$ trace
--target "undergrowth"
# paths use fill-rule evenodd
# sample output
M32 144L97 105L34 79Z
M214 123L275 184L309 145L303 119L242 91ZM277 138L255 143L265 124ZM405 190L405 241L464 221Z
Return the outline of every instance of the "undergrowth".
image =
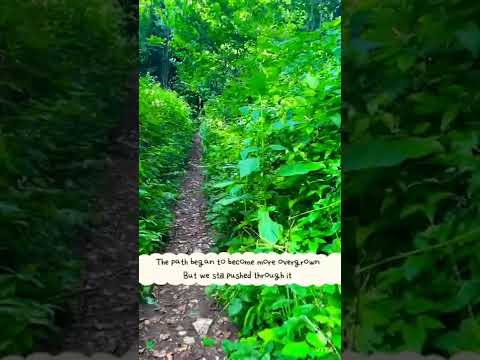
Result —
M209 102L205 111L202 133L205 141L208 182L206 187L210 201L210 221L220 234L216 245L218 251L241 252L308 252L328 254L341 251L340 227L340 21L336 20L313 32L283 35L259 37L256 49L241 61L242 75L230 83L221 96ZM338 358L340 353L340 290L339 286L304 287L291 285L270 287L239 286L210 288L210 294L226 306L229 315L240 328L241 338L238 343L227 342L224 347L231 359L245 359Z
M2 88L0 95L0 231L2 264L0 271L0 354L27 354L37 346L59 339L59 318L66 310L70 294L77 286L81 262L74 251L80 231L85 232L90 222L89 205L101 179L96 175L104 168L105 150L109 133L119 115L117 109L122 101L130 65L126 54L130 48L123 27L123 10L111 1L97 0L66 0L62 1L39 1L1 2L0 7L0 63L0 73ZM86 42L85 33L91 37Z
M176 192L185 168L187 158L191 147L194 128L188 105L175 92L164 89L148 75L140 78L139 106L140 110L140 157L139 180L140 216L139 249L140 254L149 254L164 247L168 240L168 231L173 218L171 207L176 198Z
M399 1L356 2L348 11L344 34L344 114L343 118L344 148L343 225L349 246L343 254L352 275L343 284L346 295L344 308L345 342L354 352L390 352L413 351L427 355L434 354L447 358L463 351L480 352L480 265L479 216L480 182L478 102L480 31L478 26L479 6L466 6L461 2L442 0L435 2L435 7L413 0Z

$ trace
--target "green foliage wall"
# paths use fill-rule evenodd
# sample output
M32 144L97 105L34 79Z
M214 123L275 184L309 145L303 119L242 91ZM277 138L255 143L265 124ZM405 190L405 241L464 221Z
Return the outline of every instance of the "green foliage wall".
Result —
M232 231L227 234L228 242L218 245L222 249L227 247L238 252L252 250L327 253L340 251L340 131L340 51L339 20L325 25L317 31L281 34L274 41L270 33L258 40L257 52L245 58L241 65L242 75L226 89L222 95L209 103L205 110L204 131L213 223L222 229L228 222ZM279 230L270 232L269 227Z
M480 183L478 99L480 32L478 22L479 8L461 2L439 0L432 6L429 2L407 1L357 2L345 15L344 42L344 127L345 133L343 214L347 248L344 259L360 265L356 274L343 284L349 301L344 308L347 345L357 351L396 352L406 350L450 356L460 351L480 351L480 272L479 210Z
M188 105L174 92L164 89L149 76L140 78L140 90L139 94L140 104L140 182L139 186L140 206L140 219L139 250L140 254L148 254L158 250L166 243L168 236L168 230L172 219L171 206L175 200L178 183L183 174L188 154L192 141L194 127L190 117L190 111Z
M66 295L76 284L78 273L78 261L72 253L78 229L84 229L88 219L88 205L94 186L101 180L95 177L103 166L102 155L109 130L118 118L117 108L127 81L127 75L130 65L126 60L129 46L123 31L123 13L114 2L102 0L55 0L47 1L0 2L0 26L2 33L0 40L0 76L2 84L0 94L0 215L0 255L2 262L0 277L0 323L9 325L0 328L0 355L11 353L27 353L37 344L55 336L59 310L64 309Z
M173 32L173 36L168 42L177 71L175 88L187 97L192 104L201 105L210 98L221 93L229 79L240 74L235 62L242 59L248 50L255 47L255 42L258 35L270 31L271 27L287 26L293 21L305 19L304 6L292 5L289 0L274 1L268 0L264 1L248 0L231 1L227 0L207 1L165 0L165 10L159 12L162 20Z
M205 142L209 181L207 185L211 209L210 220L220 234L217 243L218 251L243 252L295 252L332 253L340 250L340 21L339 18L312 32L282 32L264 33L258 38L255 50L240 63L241 75L229 84L221 96L208 103L202 128ZM229 314L236 323L241 325L242 340L238 344L226 343L226 349L232 359L270 357L274 359L338 357L340 350L340 289L336 286L302 288L294 285L283 287L217 287L212 289L212 294L227 306Z

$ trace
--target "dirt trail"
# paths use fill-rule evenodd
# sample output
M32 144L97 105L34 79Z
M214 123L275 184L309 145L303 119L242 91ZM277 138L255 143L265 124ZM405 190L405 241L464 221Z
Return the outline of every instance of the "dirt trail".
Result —
M139 357L141 360L152 359L181 360L215 360L224 359L224 355L221 349L221 342L225 339L233 339L235 330L217 304L208 299L204 293L205 287L197 286L178 286L164 285L155 287L154 292L158 305L143 305L140 309ZM208 252L213 241L205 221L206 204L202 191L203 178L201 166L202 156L202 146L198 134L195 138L187 173L181 191L180 198L175 209L175 219L171 234L171 239L165 252L190 254L194 252ZM215 347L206 347L201 344L204 336L218 340ZM153 340L155 344L154 350L146 350L146 340ZM201 328L209 330L204 334Z
M124 113L113 133L109 151L109 159L107 163L105 183L93 202L96 222L92 229L80 238L78 255L83 257L84 265L79 293L72 301L72 318L62 331L64 338L63 343L50 351L55 352L72 351L87 354L99 352L121 355L136 348L138 339L137 327L138 297L138 216L138 92L137 74L133 73L131 79L129 96Z

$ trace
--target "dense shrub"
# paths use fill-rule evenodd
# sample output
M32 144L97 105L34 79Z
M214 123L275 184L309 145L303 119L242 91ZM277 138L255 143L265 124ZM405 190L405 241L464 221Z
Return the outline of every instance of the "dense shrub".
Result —
M295 0L264 1L250 0L223 0L190 2L186 0L164 0L164 6L155 12L162 23L170 27L172 37L162 39L162 46L169 46L176 69L175 88L194 105L205 105L200 112L202 122L201 131L205 147L204 165L206 169L209 218L217 233L215 250L235 252L310 252L324 254L340 252L340 19L333 21L339 1ZM225 342L224 347L229 359L278 359L340 357L340 286L302 287L292 285L268 287L238 286L211 286L207 292L224 305L232 321L238 325L240 338L238 342Z
M211 207L210 220L220 234L217 243L218 251L241 252L295 252L332 253L340 250L340 21L339 18L312 32L271 34L259 37L255 50L241 62L241 75L226 88L222 95L208 103L202 129L206 147L206 158L208 180L207 188ZM328 286L304 288L294 285L283 287L213 287L210 292L221 302L225 304L232 319L241 326L242 339L239 344L225 344L232 359L257 358L268 355L275 359L302 358L338 357L340 350L340 292L338 286Z
M208 187L212 202L212 222L219 228L231 230L218 246L222 249L228 248L232 251L248 251L252 250L327 253L340 251L340 130L340 81L339 20L314 32L290 34L283 39L260 38L257 51L243 61L243 75L228 87L222 95L208 104L203 126L209 181ZM260 228L264 223L279 230L271 234L263 234ZM269 55L258 56L268 48ZM254 235L260 230L260 236Z
M349 246L343 255L348 267L358 265L355 276L348 277L343 289L348 290L344 309L345 341L350 348L364 352L385 352L412 351L449 357L460 351L480 352L480 245L479 236L480 198L478 97L480 33L478 26L479 8L460 2L440 0L433 7L424 2L410 0L401 2L387 1L358 2L347 8L344 36L344 114L342 118L344 134L344 162L343 225Z
M117 104L121 100L130 64L126 61L128 45L123 29L123 14L114 1L94 0L39 1L1 2L0 7L0 63L1 90L0 97L0 193L0 230L2 267L0 277L0 323L9 325L0 328L0 354L29 352L40 341L44 341L54 331L58 310L65 305L66 296L76 282L79 264L72 252L78 231L88 221L88 205L95 184L99 183L98 170L103 167L102 156L109 131L118 119Z
M174 92L164 89L149 76L145 76L140 79L140 150L140 221L139 248L141 254L149 254L166 244L170 224L172 219L171 206L176 196L176 190L184 170L188 152L191 146L194 127L190 117L190 111L188 105Z

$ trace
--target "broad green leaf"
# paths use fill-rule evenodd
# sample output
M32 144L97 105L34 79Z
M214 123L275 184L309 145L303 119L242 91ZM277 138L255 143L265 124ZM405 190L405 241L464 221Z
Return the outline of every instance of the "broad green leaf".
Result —
M466 318L461 322L460 329L447 332L436 340L436 345L445 350L451 353L463 351L480 352L480 326L476 318Z
M418 318L418 324L419 322L420 326L425 328L426 329L438 329L445 328L445 327L442 322L437 319L430 316L422 315Z
M267 78L265 74L263 72L259 71L251 76L249 80L250 89L251 89L253 93L260 94L264 94L267 90Z
M166 40L160 37L153 35L151 35L147 40L149 44L149 45L154 46L163 46L166 44Z
M232 317L238 315L241 311L243 307L242 301L238 298L234 298L230 304L228 308L228 315Z
M280 167L277 172L277 175L285 177L292 176L301 175L324 168L324 164L317 162L297 162L295 163L287 164Z
M292 342L288 343L284 346L282 350L282 354L285 356L291 357L295 359L306 359L312 350L312 349L306 342L302 341L303 342Z
M245 197L243 196L235 196L233 197L226 197L218 201L216 204L223 206L227 206L228 205L236 202L243 199Z
M337 334L336 334L332 336L332 341L334 346L338 348L341 348L342 339L341 335Z
M449 312L458 311L468 305L474 306L480 303L480 280L468 280L463 283L460 290L458 292L457 296L450 300L450 304L446 306L445 311Z
M240 154L242 159L246 159L251 152L255 152L259 150L259 148L255 146L250 146L248 147L243 149Z
M289 299L283 298L281 298L277 300L271 305L271 307L274 311L275 310L283 308L288 306L291 302Z
M313 333L315 332L309 332L306 337L307 342L316 348L322 348L328 343L327 339L323 333L321 332Z
M249 113L250 109L248 106L243 106L239 108L239 109L242 114L243 115L247 115Z
M271 341L275 338L275 334L273 330L269 328L259 331L258 336L266 343Z
M281 238L283 230L283 226L277 223L270 218L268 209L264 208L260 208L258 211L258 229L260 237L271 244L276 244Z
M330 117L331 122L338 128L342 127L341 126L341 118L340 114L335 114Z
M271 356L270 353L267 353L263 355L260 359L261 360L271 360ZM256 359L251 359L254 360Z
M346 146L343 158L343 168L347 171L359 170L372 168L396 166L409 159L413 159L423 157L443 150L443 146L437 141L433 139L411 138L397 139L390 140L386 139L374 140L367 143L360 143Z
M319 79L316 77L315 77L309 73L307 73L305 77L305 81L310 88L314 90L318 87L319 83Z
M254 172L259 170L259 159L257 158L251 158L247 159L241 160L239 162L240 177L244 177L249 175Z
M203 337L205 338L202 338L202 345L206 347L211 347L215 345L216 344L216 340L212 338L207 337Z

